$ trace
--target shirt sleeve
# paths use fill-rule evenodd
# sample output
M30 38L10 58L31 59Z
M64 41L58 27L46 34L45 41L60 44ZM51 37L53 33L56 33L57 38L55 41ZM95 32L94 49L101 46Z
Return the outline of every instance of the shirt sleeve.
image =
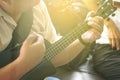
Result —
M33 23L32 30L43 35L45 39L46 39L50 42L52 43L56 41L57 39L58 41L58 35L57 37L56 31L54 27L50 17L47 9L45 3L41 0L40 4L39 4L33 8L33 15L34 13L33 19Z

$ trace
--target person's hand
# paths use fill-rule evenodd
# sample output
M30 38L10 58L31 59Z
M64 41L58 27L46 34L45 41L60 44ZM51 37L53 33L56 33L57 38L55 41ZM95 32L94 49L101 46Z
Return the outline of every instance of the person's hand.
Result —
M109 29L108 31L108 35L110 43L112 47L113 48L117 48L115 49L120 50L120 33L118 29Z
M107 23L110 23L106 26L108 26L108 36L110 43L113 49L114 48L118 50L120 50L120 32L115 23L111 20Z
M90 43L94 41L99 38L100 38L101 34L103 30L104 21L102 17L98 16L95 16L95 12L92 11L88 13L86 20L88 25L91 26L91 29L90 29L84 33L83 33L81 37L85 43Z
M40 63L44 56L45 49L44 40L42 36L35 33L31 33L33 34L30 34L26 40L24 42L21 48L20 52L20 56L19 56L22 61L23 64L24 62L24 66L26 64L30 66L31 68L38 64L39 63Z

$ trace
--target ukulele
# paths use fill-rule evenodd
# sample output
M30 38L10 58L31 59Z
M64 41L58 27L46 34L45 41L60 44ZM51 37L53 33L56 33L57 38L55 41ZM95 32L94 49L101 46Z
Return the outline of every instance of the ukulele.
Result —
M91 28L92 27L88 26L86 22L84 22L78 26L70 32L64 36L59 40L57 41L53 44L48 47L47 48L46 53L44 54L46 54L43 60L35 67L23 76L20 80L44 80L44 78L51 75L51 72L50 75L45 67L45 64L46 66L48 61L49 61L61 51L74 41L77 39L79 39L80 36L81 38L82 33L83 33ZM109 17L109 15L111 15L117 8L112 5L112 0L105 0L103 4L102 3L96 12L96 15L103 17L104 19ZM46 44L49 45L49 43Z

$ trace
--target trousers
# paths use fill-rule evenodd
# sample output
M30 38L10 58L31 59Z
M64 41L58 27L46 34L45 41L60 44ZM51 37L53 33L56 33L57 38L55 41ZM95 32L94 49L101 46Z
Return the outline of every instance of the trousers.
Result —
M92 59L95 71L102 76L107 80L120 80L120 51L112 48L111 45L107 44L96 44L93 51L92 55L93 55Z

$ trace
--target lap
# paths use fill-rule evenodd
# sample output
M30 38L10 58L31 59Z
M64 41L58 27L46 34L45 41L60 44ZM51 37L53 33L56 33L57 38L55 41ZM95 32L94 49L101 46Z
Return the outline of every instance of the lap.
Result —
M101 75L107 79L110 80L120 80L120 76L119 78L120 74L120 51L118 51L114 49L113 50L111 46L106 44L107 45L103 44L105 45L98 45L100 44L96 45L93 55L93 62L95 70L96 71Z
M93 68L93 64L89 62L91 61L88 59L87 61L76 69L72 70L68 68L61 67L57 68L57 72L56 70L57 73L53 76L56 77L57 77L61 80L105 80L95 72Z

